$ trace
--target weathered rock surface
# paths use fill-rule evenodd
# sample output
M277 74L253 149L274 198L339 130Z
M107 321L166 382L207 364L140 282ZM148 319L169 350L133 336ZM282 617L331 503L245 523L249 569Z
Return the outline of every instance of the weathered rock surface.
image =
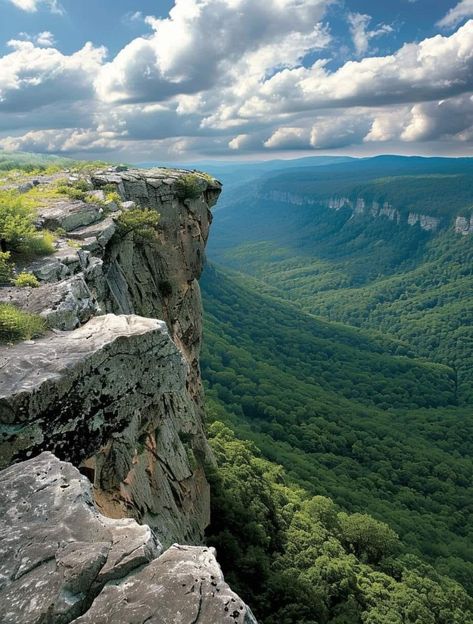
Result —
M104 213L102 205L72 200L54 201L40 210L43 226L68 230L67 236L59 239L56 253L25 267L36 275L42 284L37 289L0 288L0 299L42 315L52 329L69 332L6 349L0 353L1 378L0 429L2 436L0 466L21 460L47 449L93 474L95 498L103 512L114 517L132 516L158 530L163 543L182 542L199 543L209 519L209 490L203 466L213 460L202 429L202 403L199 358L202 328L200 291L197 280L203 268L205 247L211 221L210 207L216 202L222 186L204 174L192 174L196 193L186 200L179 186L184 170L158 169L150 170L105 171L93 176L89 184L91 198L103 203L103 186L114 185L122 198L121 211L142 207L161 213L156 238L141 240L132 233L124 237L117 234L116 213ZM157 328L145 319L124 322L121 315L137 315L165 321Z
M66 624L70 623L163 624L218 624L226 622L256 624L248 607L227 587L211 548L174 546L159 557L162 550L152 531L130 519L113 520L100 515L93 502L90 483L71 464L60 461L47 451L31 460L10 467L0 473L0 622L7 624Z
M460 216L456 218L455 225L455 232L458 234L467 235L473 233L473 215L470 217Z
M196 463L206 461L207 446L199 413L186 388L187 364L171 339L165 323L154 319L110 314L96 317L75 331L55 334L33 342L21 343L3 350L0 359L1 373L0 382L0 454L2 467L47 450L53 451L59 458L83 467L94 482L98 504L107 514L116 517L132 516L152 524L166 545L176 540L197 542L209 520L209 493L202 466Z
M96 599L87 613L75 620L73 624L107 624L112 621L117 624L256 624L256 620L250 610L228 586L225 582L220 568L215 558L214 550L210 548L173 545L170 549L139 572L131 575L123 582L108 584Z
M89 203L78 200L62 201L54 202L50 207L44 208L40 211L39 216L43 226L48 229L54 229L61 228L68 232L89 225L98 221L102 218L103 213L103 209L100 204Z
M34 459L10 467L0 473L0 600L1 608L0 621L11 624L66 623L83 613L108 581L121 578L159 555L161 546L148 527L139 525L132 519L111 520L100 515L93 504L90 483L69 463L60 462L50 453L44 453Z

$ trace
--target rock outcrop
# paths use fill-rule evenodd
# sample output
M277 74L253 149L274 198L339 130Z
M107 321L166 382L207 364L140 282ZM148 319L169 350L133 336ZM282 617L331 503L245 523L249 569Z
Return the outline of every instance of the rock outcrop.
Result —
M409 226L418 225L422 230L434 232L442 226L442 220L436 216L411 212L406 214L402 213L388 202L369 201L362 197L352 199L345 196L334 196L326 199L277 191L272 191L258 196L262 199L287 203L298 206L311 205L320 205L334 211L347 210L351 211L352 215L365 215L373 218L384 217L398 224L404 223ZM465 217L457 217L455 225L455 232L466 234L473 230L473 221L469 222Z
M467 235L473 233L473 214L469 218L464 216L460 216L456 218L455 225L455 232L458 234Z
M93 480L95 500L102 511L112 517L132 517L151 526L165 546L175 542L200 543L209 520L209 490L203 467L213 459L202 429L203 414L199 359L202 329L202 312L198 279L203 268L205 247L211 221L210 207L216 202L222 186L207 175L180 170L158 169L98 172L88 180L88 201L53 199L40 209L39 224L61 229L56 252L26 267L41 281L37 289L0 288L0 299L42 315L55 333L37 341L4 348L0 353L0 465L5 466L48 449L79 468ZM132 232L120 235L115 217L138 206L160 213L157 235L145 241ZM104 189L114 188L121 198L120 206L104 201ZM184 183L191 176L192 187L187 194Z
M109 624L197 624L257 624L250 610L225 583L212 548L174 545L161 555L162 549L149 527L139 525L132 519L109 519L100 514L94 505L89 481L69 463L61 462L50 453L46 452L30 460L11 466L0 473L0 622L7 624Z

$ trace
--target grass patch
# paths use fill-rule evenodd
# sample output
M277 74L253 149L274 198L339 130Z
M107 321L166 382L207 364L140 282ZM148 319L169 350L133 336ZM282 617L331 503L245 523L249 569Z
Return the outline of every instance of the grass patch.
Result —
M40 316L27 313L10 304L0 304L0 345L23 340L29 340L41 336L46 330L46 323Z

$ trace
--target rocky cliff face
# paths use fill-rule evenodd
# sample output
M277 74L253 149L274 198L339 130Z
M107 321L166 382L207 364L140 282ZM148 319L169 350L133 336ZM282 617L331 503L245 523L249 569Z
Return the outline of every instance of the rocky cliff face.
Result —
M178 170L100 171L79 181L88 185L86 201L60 199L53 193L40 210L38 226L57 231L56 253L24 267L40 280L39 288L1 288L0 300L43 316L50 330L43 338L4 347L0 350L0 468L5 468L0 474L0 622L28 624L105 623L204 624L231 623L256 624L250 610L226 585L212 549L200 546L209 518L209 489L204 469L213 460L203 429L202 394L199 365L202 325L202 312L198 279L202 270L212 208L220 192L220 183L205 175ZM156 234L144 237L138 229L124 230L119 216L139 208L161 214ZM115 199L106 201L112 189ZM55 182L42 178L41 185Z
M70 464L61 462L50 453L46 452L30 460L14 465L0 473L0 600L1 608L0 621L9 624L107 624L175 624L257 624L250 610L225 583L213 550L205 547L173 546L163 553L161 545L147 526L141 526L131 519L109 519L100 514L94 505L90 482Z
M181 181L189 176L187 171L158 169L95 173L92 177L89 201L53 200L41 209L41 224L62 230L55 253L28 267L42 281L39 289L0 288L0 300L12 302L29 311L41 313L55 333L31 344L22 344L2 349L0 391L0 465L4 467L48 449L78 467L93 481L96 503L105 514L117 518L130 516L150 525L166 546L175 541L198 543L209 520L209 491L204 472L205 463L213 461L202 429L202 402L199 366L202 314L198 278L202 270L211 217L210 208L219 196L221 184L201 174L192 174L192 197L183 196ZM117 228L116 215L139 206L160 213L157 237L150 241L139 238L133 232L121 236ZM116 189L121 197L120 206L104 204L103 187Z
M274 191L261 196L262 199L268 199L296 205L322 205L331 210L337 211L348 208L354 215L364 215L373 218L384 217L398 224L403 223L409 226L417 226L426 231L437 231L442 225L441 219L432 215L410 212L405 216L388 202L369 201L361 197L353 199L343 196L336 196L323 200L315 199L311 197L278 191ZM457 233L467 234L473 231L473 220L471 224L465 217L457 217L454 228Z
M464 235L468 235L473 233L473 214L469 218L464 216L460 216L456 218L455 225L455 232Z

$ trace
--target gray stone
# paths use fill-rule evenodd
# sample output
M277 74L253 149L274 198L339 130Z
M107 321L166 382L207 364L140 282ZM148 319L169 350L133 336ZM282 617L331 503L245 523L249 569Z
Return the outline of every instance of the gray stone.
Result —
M97 204L85 202L79 200L58 201L45 208L42 208L39 212L39 216L43 223L44 228L53 230L61 228L68 232L75 230L75 229L89 225L98 221L102 218L103 212L103 207Z
M132 519L109 519L99 514L93 503L90 482L71 464L61 462L50 453L46 452L33 459L11 467L0 473L0 602L2 609L0 621L10 624L66 624L86 611L105 584L113 580L122 579L156 558L161 551L161 546L148 527L139 525Z
M116 231L116 224L112 217L108 217L98 222L83 228L79 228L70 233L70 237L74 240L86 240L90 238L95 238L99 245L104 248L110 240Z
M252 612L239 597L226 585L213 548L181 546L176 544L142 570L117 583L110 583L105 587L87 612L76 620L74 624L122 624L257 624Z
M87 192L87 196L100 202L104 202L106 198L105 192L102 190L93 190Z
M137 208L137 204L133 201L126 201L121 203L121 209L125 211L127 210L131 210Z
M473 233L473 215L469 217L462 216L458 216L455 221L454 229L457 234L468 235Z
M0 462L5 466L45 450L51 450L61 459L80 465L87 464L94 473L97 502L105 512L114 516L132 515L150 521L166 544L180 540L199 541L209 520L209 491L202 466L191 466L194 450L205 459L206 443L199 413L186 388L187 364L171 339L164 322L149 318L110 315L93 317L87 324L72 332L58 332L54 335L3 349L1 358L0 397Z
M45 318L49 327L61 330L71 330L88 321L92 317L101 312L82 275L78 275L71 278L52 284L46 284L37 288L31 289L6 288L0 289L0 301L13 304L31 313L39 314Z

